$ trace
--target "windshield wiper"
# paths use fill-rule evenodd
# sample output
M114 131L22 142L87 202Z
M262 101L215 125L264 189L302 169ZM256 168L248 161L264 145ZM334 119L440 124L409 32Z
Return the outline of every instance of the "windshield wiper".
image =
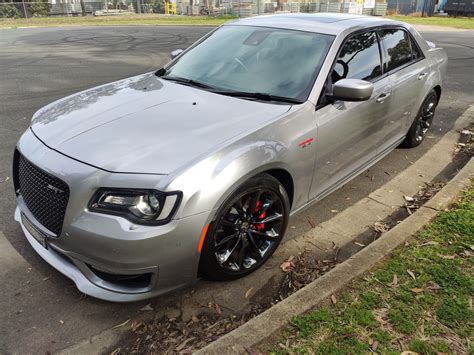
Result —
M215 93L235 97L247 98L251 98L264 101L268 101L285 102L290 103L299 104L303 103L303 101L293 98L275 95L264 93L255 92L233 91L212 91Z
M161 79L163 79L176 82L181 84L207 89L214 89L213 87L203 83L191 79L181 78L183 77L168 76L164 75L166 76L161 76Z

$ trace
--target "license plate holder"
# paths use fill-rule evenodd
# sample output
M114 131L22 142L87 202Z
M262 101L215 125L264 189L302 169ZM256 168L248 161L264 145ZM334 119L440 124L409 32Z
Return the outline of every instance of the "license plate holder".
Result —
M22 220L23 224L27 230L34 239L46 249L48 249L48 242L47 237L44 233L40 231L22 214Z

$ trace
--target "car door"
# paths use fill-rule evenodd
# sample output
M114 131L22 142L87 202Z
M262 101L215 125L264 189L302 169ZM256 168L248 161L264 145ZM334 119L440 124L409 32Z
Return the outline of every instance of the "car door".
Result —
M343 78L349 78L366 80L372 82L374 86L374 92L369 100L360 102L344 102L340 101L328 102L324 95L320 99L319 105L314 114L318 128L316 165L309 195L310 199L317 198L328 193L361 170L376 158L377 151L382 143L381 130L384 126L384 121L392 116L391 99L391 82L389 77L382 75L382 63L381 50L376 31L369 30L351 36L343 43L333 68L328 77L326 87L326 93L330 93L330 89L334 83Z
M425 83L429 76L430 67L428 61L422 54L416 43L406 30L401 28L386 28L379 31L379 35L383 52L384 70L390 77L392 85L392 94L393 106L396 111L395 119L386 121L386 125L383 130L384 134L384 145L379 148L383 150L401 140L407 132L417 113L417 111L425 93L424 87Z

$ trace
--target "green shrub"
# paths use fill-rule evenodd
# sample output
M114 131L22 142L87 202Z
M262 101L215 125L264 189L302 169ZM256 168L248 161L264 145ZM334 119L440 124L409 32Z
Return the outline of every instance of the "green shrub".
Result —
M17 7L13 5L9 4L0 4L0 17L7 18L16 18L21 17L21 14Z
M37 1L39 2L32 2L28 3L28 10L29 16L33 17L48 16L49 12L49 7L48 3Z

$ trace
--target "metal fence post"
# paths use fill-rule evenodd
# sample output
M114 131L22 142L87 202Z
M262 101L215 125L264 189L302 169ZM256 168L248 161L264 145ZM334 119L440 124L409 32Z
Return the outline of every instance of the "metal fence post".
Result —
M22 3L24 15L25 18L28 19L27 9L26 8L25 2L26 1L22 0Z

